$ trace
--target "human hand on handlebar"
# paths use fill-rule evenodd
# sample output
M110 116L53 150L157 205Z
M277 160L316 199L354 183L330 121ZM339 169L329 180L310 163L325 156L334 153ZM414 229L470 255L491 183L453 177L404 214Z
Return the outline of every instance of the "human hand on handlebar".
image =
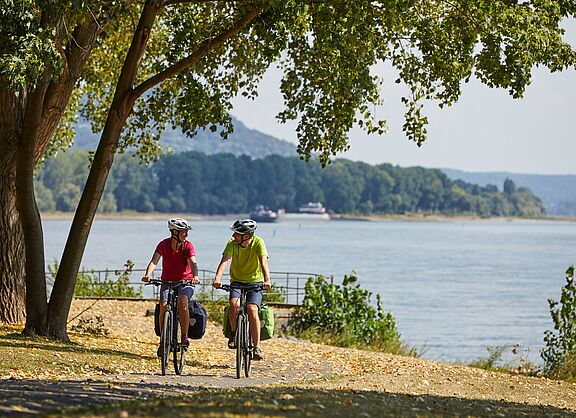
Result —
M263 284L263 289L265 290L269 290L271 287L271 283L268 279L268 281L264 281Z
M213 283L214 284L212 284L214 288L218 289L222 287L221 279L217 278L214 278Z
M146 276L142 277L141 281L145 283L149 283L150 282L150 278L149 276Z

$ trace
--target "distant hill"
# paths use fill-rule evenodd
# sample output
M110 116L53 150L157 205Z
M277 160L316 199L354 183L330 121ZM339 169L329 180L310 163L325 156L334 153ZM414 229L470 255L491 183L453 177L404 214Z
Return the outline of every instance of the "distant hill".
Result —
M441 169L447 176L453 179L460 179L466 182L483 186L490 184L498 186L499 190L502 190L505 179L509 178L519 187L526 187L532 190L534 194L540 198L545 205L549 215L566 216L576 216L576 175L547 175L519 174L504 172L466 172L458 170L448 169Z
M233 119L234 131L225 141L218 134L201 129L194 138L189 138L179 131L175 130L168 130L163 133L161 143L172 147L176 153L188 151L196 151L209 155L219 153L229 153L236 156L247 155L253 158L263 158L269 155L278 155L288 157L297 155L296 146L289 142L282 140L247 127L239 120ZM96 146L99 136L91 132L90 125L86 122L82 122L77 125L75 148L93 150Z

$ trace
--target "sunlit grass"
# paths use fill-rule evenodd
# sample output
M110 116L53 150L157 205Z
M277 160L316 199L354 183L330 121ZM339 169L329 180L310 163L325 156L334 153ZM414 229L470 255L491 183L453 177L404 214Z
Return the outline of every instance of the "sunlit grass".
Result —
M37 336L25 336L21 334L22 326L0 325L0 376L4 377L25 378L45 378L80 375L95 375L133 372L150 373L158 368L155 353L155 345L148 341L109 336L105 337L73 332L68 333L72 342L60 342Z

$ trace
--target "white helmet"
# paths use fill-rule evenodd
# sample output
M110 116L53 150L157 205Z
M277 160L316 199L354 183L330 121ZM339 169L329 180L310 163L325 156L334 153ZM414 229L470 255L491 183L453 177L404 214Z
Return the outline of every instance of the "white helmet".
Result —
M181 218L173 218L168 221L168 226L169 230L173 231L174 230L180 231L185 230L191 230L192 228L190 224L185 219Z

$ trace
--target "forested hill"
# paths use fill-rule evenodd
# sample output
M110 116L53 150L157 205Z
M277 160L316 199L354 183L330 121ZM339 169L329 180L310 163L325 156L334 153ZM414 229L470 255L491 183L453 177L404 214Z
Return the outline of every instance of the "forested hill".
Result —
M178 131L168 130L164 132L161 143L172 147L175 152L197 151L209 155L220 153L229 153L236 156L247 155L253 158L263 158L270 155L296 156L296 148L294 144L246 127L242 122L233 119L235 130L226 141L221 139L218 133L200 130L194 138L188 138ZM483 186L496 185L502 190L506 178L512 180L519 187L527 187L542 200L548 214L564 216L576 216L576 176L561 176L518 174L503 172L492 173L486 172L471 173L452 169L441 169L449 178ZM77 127L75 149L95 150L99 137L91 132L89 125L85 122L81 122Z
M269 155L296 156L296 146L289 142L282 140L247 127L239 120L233 119L234 131L226 140L222 139L218 133L207 130L199 130L194 138L189 138L179 131L169 129L164 132L160 143L165 146L170 146L177 153L189 151L197 151L209 155L219 153L229 153L237 156L248 155L254 158L263 158ZM95 150L99 139L99 135L93 134L87 122L82 122L77 125L75 143L75 149Z
M489 184L502 185L506 179L513 180L517 186L521 186L526 187L533 191L543 202L549 215L572 216L576 216L576 175L547 175L519 174L504 172L467 172L449 169L442 169L443 172L453 179L460 179L467 182L484 186Z
M103 211L132 210L142 212L181 212L207 214L248 213L257 203L294 212L303 202L320 201L333 213L360 214L395 214L416 213L439 214L470 214L482 216L540 216L545 214L543 203L526 188L517 188L513 181L506 181L502 192L495 186L482 187L459 180L452 180L439 170L417 167L403 168L385 164L373 166L364 163L338 159L323 170L317 161L306 163L295 157L283 157L274 155L259 159L229 154L216 154L208 156L195 151L164 156L151 167L139 165L135 159L127 155L118 155L110 174L104 196L99 208ZM37 202L41 211L72 211L76 206L89 168L87 151L76 151L48 160L39 172L36 183Z

